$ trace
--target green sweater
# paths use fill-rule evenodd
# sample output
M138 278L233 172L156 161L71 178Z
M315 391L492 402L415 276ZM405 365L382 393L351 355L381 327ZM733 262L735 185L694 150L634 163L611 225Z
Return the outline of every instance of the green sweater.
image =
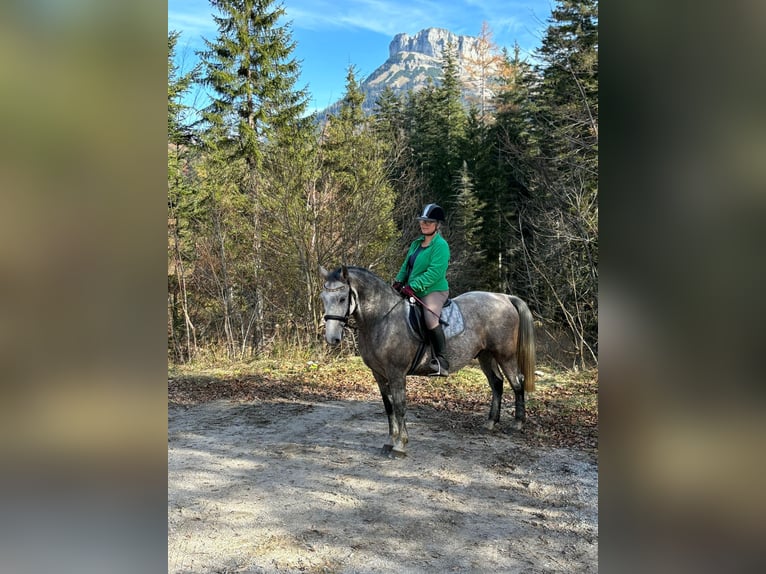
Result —
M396 277L396 281L403 282L411 286L417 297L423 297L428 294L437 291L447 291L449 287L446 276L450 255L448 243L438 232L427 247L423 248L416 258L408 279L406 275L407 269L407 262L414 251L419 247L425 236L421 236L412 242L399 272Z

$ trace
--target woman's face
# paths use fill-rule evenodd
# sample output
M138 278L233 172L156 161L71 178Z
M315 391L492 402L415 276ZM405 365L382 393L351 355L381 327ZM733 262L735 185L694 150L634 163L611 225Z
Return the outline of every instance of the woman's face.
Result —
M429 234L434 232L437 224L437 222L433 220L420 220L419 223L421 232L425 234Z

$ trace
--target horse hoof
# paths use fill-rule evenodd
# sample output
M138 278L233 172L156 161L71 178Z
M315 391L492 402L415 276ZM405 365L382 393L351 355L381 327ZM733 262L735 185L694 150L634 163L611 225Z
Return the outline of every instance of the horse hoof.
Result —
M511 429L514 431L519 431L523 430L523 421L516 419L515 419L511 425Z
M406 451L394 449L393 445L385 444L381 450L381 454L386 457L392 459L399 458L403 458L407 456Z
M488 420L484 425L484 429L488 431L490 431L494 430L495 425L495 421L491 420Z

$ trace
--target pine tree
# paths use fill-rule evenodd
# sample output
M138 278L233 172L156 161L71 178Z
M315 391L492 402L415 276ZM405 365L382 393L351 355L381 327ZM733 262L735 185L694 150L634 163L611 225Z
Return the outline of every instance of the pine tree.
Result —
M442 53L442 76L439 86L430 84L412 96L408 104L410 142L419 168L427 185L425 192L427 201L438 203L448 211L453 202L452 191L453 179L460 169L464 158L463 147L465 141L466 113L461 97L462 93L462 85L460 81L455 46L449 42Z
M492 153L486 157L489 177L483 198L488 206L485 216L487 258L493 267L488 271L491 288L507 292L513 292L529 300L534 300L535 278L529 272L523 257L523 242L531 240L520 220L521 215L527 212L532 190L538 188L540 155L535 136L538 126L538 117L534 96L539 80L531 66L520 57L520 48L515 44L512 57L505 53L501 81L494 101L497 111L495 123L487 130L486 150Z
M578 366L597 359L598 278L598 17L596 0L560 0L551 15L550 23L538 54L541 63L539 70L542 79L538 96L538 126L536 135L544 165L538 172L540 181L535 191L527 223L537 239L527 253L544 289L545 297L542 301L547 315L556 317L568 327L576 352L575 361Z
M175 49L180 33L170 32L168 36L168 257L169 315L168 338L169 349L175 361L183 362L191 358L197 346L196 331L191 314L187 281L187 265L190 260L190 250L187 237L193 210L194 197L185 173L190 160L190 134L183 121L186 109L181 100L194 81L197 73L196 69L181 75L175 63Z
M406 249L412 236L420 231L412 214L419 212L422 207L424 198L422 194L424 186L422 179L418 172L410 141L408 122L407 105L403 97L397 95L390 87L386 87L378 98L374 108L374 127L376 135L383 147L385 155L385 167L389 183L394 191L395 199L393 217L401 238L398 248L400 252Z
M321 200L323 204L321 227L324 241L322 259L361 264L387 266L393 257L389 247L395 231L393 221L394 193L387 179L385 147L379 141L373 126L373 118L366 116L362 108L365 97L357 80L354 66L349 66L347 74L346 89L337 115L330 116L322 137L322 177L320 182Z
M271 139L280 128L301 122L308 104L306 89L295 89L300 64L291 56L295 46L288 25L279 25L279 20L286 13L283 5L275 5L274 0L210 0L217 12L213 17L218 27L218 35L215 41L204 40L207 48L200 53L204 75L203 80L213 91L212 102L202 115L210 125L210 132L217 138L231 139L236 142L233 152L239 157L244 157L251 167L259 168L263 155L263 142Z
M471 175L472 193L479 205L476 215L482 222L480 240L481 257L473 257L474 267L471 272L474 282L480 281L480 289L508 292L508 278L495 269L494 262L498 261L498 252L507 249L507 245L513 243L513 238L509 236L510 231L507 226L499 225L497 215L515 209L515 204L510 202L508 182L504 175L504 169L507 164L502 162L492 139L494 133L493 124L481 119L479 110L473 107L469 110L464 149L467 168Z
M269 234L263 193L270 185L268 172L263 167L275 164L266 158L281 157L282 161L290 162L289 153L302 153L305 132L311 128L311 117L304 116L308 102L305 89L295 88L299 71L298 63L292 56L294 45L289 27L278 22L285 13L283 5L276 5L273 0L210 0L217 13L213 15L219 31L215 41L204 40L207 49L201 52L204 83L212 89L212 102L202 113L207 126L202 137L208 154L227 157L234 167L240 159L247 164L237 185L231 191L246 196L249 201L242 207L248 215L246 220L237 219L236 224L245 226L248 232L236 233L246 244L250 259L249 264L239 268L244 275L237 276L230 274L232 297L246 304L247 310L238 317L225 317L225 322L237 322L236 334L244 353L248 344L256 351L264 340L268 322L264 302L269 284L265 279L263 265L267 258L263 245ZM224 309L228 313L239 306L233 305ZM235 222L227 222L231 229Z
M179 69L175 62L175 49L181 33L171 30L168 34L168 138L169 142L176 144L188 141L188 131L184 126L184 118L186 107L181 101L183 97L197 79L199 72L199 65L185 74L179 74Z
M543 62L540 66L542 79L541 90L543 112L549 125L550 139L545 146L545 152L558 163L561 171L584 168L589 181L595 185L598 138L598 17L596 0L559 0L557 7L552 11L550 23L537 55Z
M386 86L376 100L374 105L373 112L376 133L384 140L389 142L394 141L403 135L405 125L404 104L401 97L397 95L389 85Z
M450 220L449 232L447 238L451 247L451 256L449 270L450 289L455 294L482 288L482 271L484 267L484 255L481 245L482 226L483 222L481 211L485 206L478 198L475 192L473 181L465 160L456 175L453 188L454 196L454 208Z

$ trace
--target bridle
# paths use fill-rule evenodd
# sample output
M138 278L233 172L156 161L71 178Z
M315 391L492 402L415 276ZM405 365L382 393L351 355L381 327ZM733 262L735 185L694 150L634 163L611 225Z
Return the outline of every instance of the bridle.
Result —
M353 291L349 282L336 288L329 288L326 283L323 287L323 290L329 292L336 292L346 288L347 287L349 291L347 308L344 316L328 314L324 315L324 321L333 320L341 322L345 327L347 324L350 316L352 312L351 307L353 295Z

